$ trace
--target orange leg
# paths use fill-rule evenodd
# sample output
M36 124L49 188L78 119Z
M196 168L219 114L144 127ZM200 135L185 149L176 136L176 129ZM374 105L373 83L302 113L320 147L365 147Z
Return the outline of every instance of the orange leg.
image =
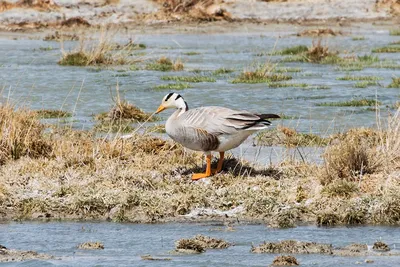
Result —
M204 173L194 173L192 177L192 180L197 180L211 176L211 154L206 156L206 163L207 161L206 172Z
M214 174L219 173L222 169L223 164L224 160L224 152L220 152L220 156L217 166L217 168L212 170L213 175Z

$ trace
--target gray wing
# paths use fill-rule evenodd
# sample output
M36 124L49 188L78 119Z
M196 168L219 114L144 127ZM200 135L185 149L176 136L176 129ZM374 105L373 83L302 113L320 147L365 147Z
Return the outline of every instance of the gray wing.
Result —
M222 107L203 107L199 108L193 109L182 114L179 119L184 125L184 127L189 127L199 129L205 131L209 134L216 136L223 134L232 134L232 135L244 130L256 130L264 128L271 123L265 118L267 117L278 116L273 114L267 114L261 115L255 114L245 111L238 111Z

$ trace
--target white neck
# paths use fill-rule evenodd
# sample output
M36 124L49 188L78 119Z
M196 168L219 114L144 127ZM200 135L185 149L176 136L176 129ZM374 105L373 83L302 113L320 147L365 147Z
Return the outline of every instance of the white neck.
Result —
M178 117L179 116L181 115L189 109L187 104L186 103L183 99L182 97L176 100L176 106L179 111Z

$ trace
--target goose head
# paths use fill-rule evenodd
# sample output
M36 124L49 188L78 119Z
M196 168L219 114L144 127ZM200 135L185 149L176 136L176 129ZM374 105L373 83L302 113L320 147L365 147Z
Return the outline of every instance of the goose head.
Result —
M188 106L181 95L176 93L169 93L163 98L161 103L156 112L155 111L156 114L161 112L166 109L172 108L179 109L183 109L181 110L186 111L188 110Z

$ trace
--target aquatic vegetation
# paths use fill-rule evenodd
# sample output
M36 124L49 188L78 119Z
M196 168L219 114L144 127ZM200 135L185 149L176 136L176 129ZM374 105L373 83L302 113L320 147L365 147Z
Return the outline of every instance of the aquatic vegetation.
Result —
M371 51L374 53L400 53L400 46L383 46L385 47L376 48Z
M219 75L226 74L234 72L234 70L232 69L226 68L222 67L224 68L220 68L214 71L213 74L214 75Z
M354 87L357 88L366 88L370 86L379 86L380 84L375 81L360 81L362 82L358 82L354 84Z
M59 31L55 31L55 33L54 34L50 34L46 35L43 39L43 41L77 41L79 40L79 36L77 34L73 34L61 33Z
M388 44L390 45L400 45L400 41L394 41L390 43Z
M93 43L89 46L85 46L85 40L81 38L80 46L73 51L68 52L64 51L62 42L61 45L62 56L58 63L58 64L66 66L78 66L101 65L118 65L131 64L138 61L141 61L141 59L131 57L132 47L129 45L117 51L113 51L115 46L111 43L113 37L103 31L98 39L97 43Z
M393 76L392 81L388 86L390 88L400 88L400 78L394 77Z
M304 45L296 45L296 46L285 48L281 50L276 51L270 54L275 55L295 55L303 53L308 51L308 47Z
M318 243L314 242L306 242L294 240L283 240L276 242L265 242L256 247L252 247L251 250L252 253L281 253L304 254L326 254L330 255L333 254L333 248L331 244Z
M204 76L162 76L161 79L164 80L170 81L187 82L192 83L209 82L216 82L216 79L212 77Z
M185 55L190 56L199 55L200 53L199 52L191 51L189 52L182 53Z
M312 37L329 36L333 36L342 35L342 32L338 31L335 31L329 28L321 28L317 29L310 29L304 30L296 35L299 36L304 37L304 36L308 37Z
M47 119L54 118L61 118L72 117L72 114L69 112L61 110L42 109L40 110L36 110L34 111L39 118Z
M363 36L355 36L351 38L353 39L351 40L356 41L365 40L365 37Z
M299 265L299 261L293 256L287 255L282 255L275 257L275 258L272 263L272 266L297 266Z
M48 47L39 47L39 50L44 51L50 51L54 50L54 48L50 46L46 46Z
M159 85L153 88L156 90L163 90L167 89L172 90L181 90L189 88L193 88L193 86L191 84L187 83L175 83L171 84L167 84Z
M372 76L357 76L351 75L353 76L347 75L346 76L337 78L337 80L355 81L375 81L384 79L382 77Z
M164 258L154 257L150 255L142 255L141 258L143 260L158 261L170 261L173 259L171 258Z
M333 52L329 51L329 47L325 45L322 45L322 40L317 40L319 41L314 41L312 42L312 46L303 51L302 52L292 56L286 57L281 61L284 62L303 62L327 64L336 64L342 61L342 59L338 56L336 52Z
M400 36L400 29L392 29L394 30L390 30L389 33L390 35L395 36Z
M147 70L164 71L180 71L184 69L184 66L182 62L178 59L174 62L172 62L169 58L163 57L162 57L155 62L148 64L147 64L146 68Z
M373 99L352 99L354 100L339 102L330 102L318 103L317 106L333 106L344 107L348 107L353 106L351 107L370 106L376 106L381 104L381 102Z
M276 68L275 67L274 72L279 73L284 73L291 72L296 73L304 71L300 68L290 67L283 67L281 68Z
M240 75L230 82L235 83L270 83L289 80L292 79L292 76L285 75L280 73L276 74L271 72L272 70L267 64L256 67L254 70L241 72Z
M288 87L292 87L307 88L309 85L305 83L276 83L270 82L272 83L268 83L268 86L271 88L277 88Z
M104 249L104 247L103 243L99 242L85 242L83 243L82 243L78 245L78 249L91 249L89 250L96 249Z

